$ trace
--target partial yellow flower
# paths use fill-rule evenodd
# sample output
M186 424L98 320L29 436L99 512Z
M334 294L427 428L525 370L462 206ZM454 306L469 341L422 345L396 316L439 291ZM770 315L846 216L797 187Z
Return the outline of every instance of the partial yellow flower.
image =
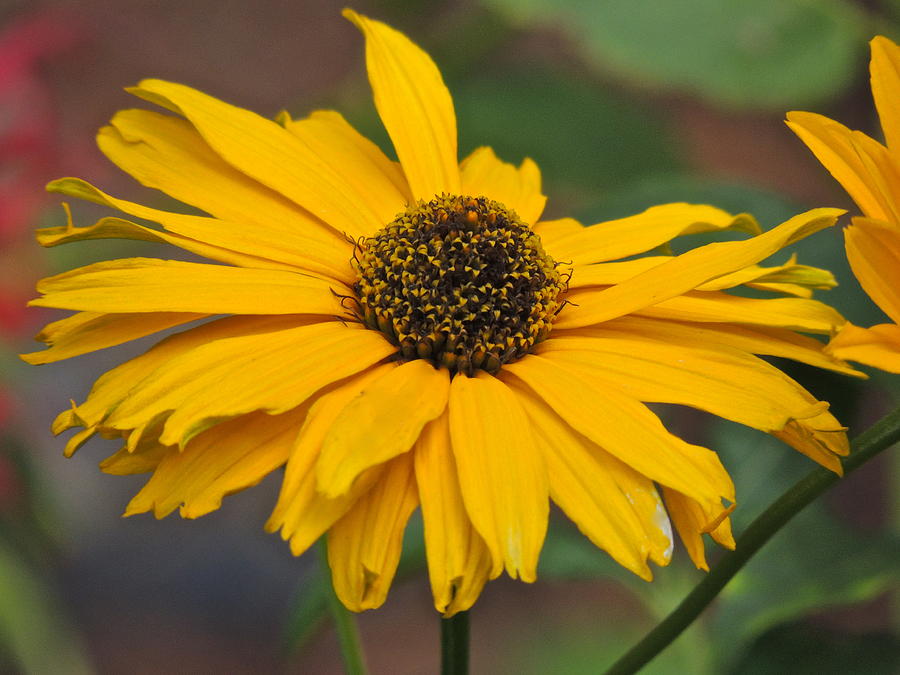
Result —
M840 358L853 360L891 372L900 373L900 230L900 48L886 37L878 36L870 42L872 55L870 65L872 91L887 146L859 131L851 130L837 122L817 114L797 111L788 113L787 124L805 143L859 206L865 217L854 217L851 225L844 230L846 255L853 271L864 290L894 323L877 325L865 330L849 323L830 342L828 350Z
M96 433L124 442L100 467L111 474L153 473L125 512L198 517L218 508L222 499L286 465L280 496L266 528L281 533L297 556L325 533L336 592L347 607L357 611L382 605L396 570L407 520L419 505L422 510L429 572L436 608L447 616L471 607L487 580L506 573L533 582L553 500L602 550L643 579L671 559L676 528L696 565L706 569L702 533L733 547L728 516L736 501L733 483L714 452L674 437L645 402L685 404L773 434L837 473L848 447L844 429L810 393L757 355L779 356L848 374L855 372L801 332L829 335L845 322L835 310L810 298L812 289L834 285L830 274L794 262L766 268L756 264L797 240L833 224L841 211L817 208L761 234L754 219L702 205L666 204L627 218L584 227L572 219L540 220L546 199L534 161L510 166L482 147L458 163L455 110L432 59L402 34L375 20L345 11L365 35L368 71L377 107L400 160L393 162L334 111L271 121L179 84L146 79L130 92L174 114L123 110L97 135L101 151L136 179L206 213L189 215L154 209L113 197L79 179L60 179L50 190L102 204L155 226L110 216L87 228L69 224L38 231L43 245L110 237L164 242L207 258L211 263L135 258L94 264L42 280L35 305L76 311L38 335L50 348L22 357L30 363L49 363L184 325L184 329L100 377L85 401L58 416L53 431L81 428L66 444L67 456ZM618 260L646 253L681 235L731 229L751 237L702 247L681 255ZM778 292L779 298L749 298L727 292L740 285Z

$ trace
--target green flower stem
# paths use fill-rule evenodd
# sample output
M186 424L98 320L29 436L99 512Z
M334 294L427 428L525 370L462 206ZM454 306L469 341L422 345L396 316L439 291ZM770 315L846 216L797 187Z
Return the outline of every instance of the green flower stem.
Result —
M441 675L467 675L469 668L469 615L467 611L462 611L447 619L441 619Z
M737 541L735 550L725 554L707 575L670 614L637 644L606 671L606 675L627 675L636 672L670 644L692 623L745 564L771 537L795 515L840 479L837 475L823 468L818 468L799 481L755 520ZM897 408L852 441L851 454L843 461L844 471L848 474L900 439L900 408Z
M318 543L318 552L323 569L322 582L326 587L325 591L328 598L328 605L338 635L342 657L347 675L367 675L367 670L359 633L355 618L351 613L341 602L335 593L330 574L328 574L327 547L324 536Z

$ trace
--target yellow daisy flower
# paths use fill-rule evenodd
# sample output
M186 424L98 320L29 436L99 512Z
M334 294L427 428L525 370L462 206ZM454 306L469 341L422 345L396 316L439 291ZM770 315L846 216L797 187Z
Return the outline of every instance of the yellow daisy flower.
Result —
M855 372L801 332L829 334L845 322L835 310L810 298L812 289L834 285L829 273L789 262L769 268L755 264L793 242L834 223L840 210L814 209L761 234L753 218L701 205L667 204L627 218L585 227L572 219L540 220L546 199L533 161L512 167L481 147L458 164L456 124L451 97L430 57L396 29L346 10L365 37L367 64L375 102L400 161L393 162L334 111L271 121L179 84L149 79L128 91L175 115L139 110L120 111L97 137L102 152L136 179L210 215L188 215L154 209L113 197L79 179L60 179L49 189L118 209L159 229L111 216L83 229L70 224L38 231L42 245L108 236L166 242L218 264L137 258L97 263L42 280L34 305L78 312L47 326L39 336L50 348L22 358L44 364L199 321L100 377L85 401L58 416L54 431L82 427L65 447L69 456L93 434L124 440L124 447L100 464L108 474L153 473L125 512L197 517L217 509L222 499L286 465L280 496L266 528L280 532L298 556L325 533L336 592L347 607L357 611L381 605L395 573L407 518L421 505L435 607L447 616L472 606L487 579L506 573L533 582L553 500L594 543L638 576L651 579L648 560L664 566L673 552L673 524L695 564L706 569L701 533L733 547L728 516L735 502L734 485L715 453L671 435L644 402L685 404L773 434L837 473L848 450L844 429L811 394L757 355L779 356L850 374ZM618 260L653 250L681 234L741 229L751 238L703 246L682 255ZM740 284L795 297L748 298L726 292Z
M870 42L871 54L870 70L872 91L887 146L859 131L851 130L840 123L818 114L795 111L787 114L787 124L806 144L857 204L865 217L852 217L852 225L844 229L846 252L849 264L863 289L894 323L881 324L866 329L847 323L827 348L840 358L849 359L895 373L900 373L900 239L900 103L900 48L886 37L877 36Z

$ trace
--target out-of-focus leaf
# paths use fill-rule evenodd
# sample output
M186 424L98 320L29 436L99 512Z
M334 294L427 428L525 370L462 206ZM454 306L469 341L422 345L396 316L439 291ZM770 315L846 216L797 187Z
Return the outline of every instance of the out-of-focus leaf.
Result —
M791 673L795 675L894 675L900 659L900 639L890 634L865 634L855 635L797 624L776 626L760 637L732 671L730 675L768 675L774 673Z
M517 162L527 155L537 162L547 183L589 189L593 195L611 192L647 173L669 171L678 166L674 144L660 119L614 92L562 71L521 69L491 72L451 83L459 122L461 157L479 145L490 145L506 161Z
M683 0L677 3L648 0L484 0L518 22L560 25L569 32L602 70L610 71L631 82L680 91L692 90L714 102L731 106L776 109L805 106L839 94L850 82L857 66L866 56L864 20L850 3L839 0Z
M49 673L65 673L73 675L87 675L93 671L75 631L66 619L57 599L46 583L35 575L19 555L0 540L0 642L3 652L13 659L21 672L37 675Z
M900 542L884 537L865 537L850 531L828 516L823 507L815 505L800 514L773 539L721 593L712 627L717 644L727 645L727 658L734 656L736 646L746 644L777 624L794 620L824 609L869 600L896 585L896 562L900 557Z

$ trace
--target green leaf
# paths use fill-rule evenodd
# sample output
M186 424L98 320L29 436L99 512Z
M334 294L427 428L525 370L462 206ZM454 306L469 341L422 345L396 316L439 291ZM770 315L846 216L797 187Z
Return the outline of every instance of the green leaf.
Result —
M650 173L670 171L679 166L675 146L662 119L607 88L559 70L529 68L491 71L451 82L458 117L461 157L480 145L491 145L502 159L516 163L526 156L536 160L555 200L560 196L552 187L561 185L590 190L590 194L598 195L615 191L622 185Z
M774 627L755 642L751 649L732 671L730 675L768 675L772 673L791 673L795 675L846 675L854 673L869 675L894 675L900 659L900 639L896 635L872 633L858 635L799 624L787 624Z
M838 0L683 0L676 2L642 0L484 0L520 23L549 23L562 26L580 45L601 71L609 71L632 83L680 91L691 90L714 102L730 106L780 110L805 106L833 97L846 88L866 54L864 17L849 3Z

